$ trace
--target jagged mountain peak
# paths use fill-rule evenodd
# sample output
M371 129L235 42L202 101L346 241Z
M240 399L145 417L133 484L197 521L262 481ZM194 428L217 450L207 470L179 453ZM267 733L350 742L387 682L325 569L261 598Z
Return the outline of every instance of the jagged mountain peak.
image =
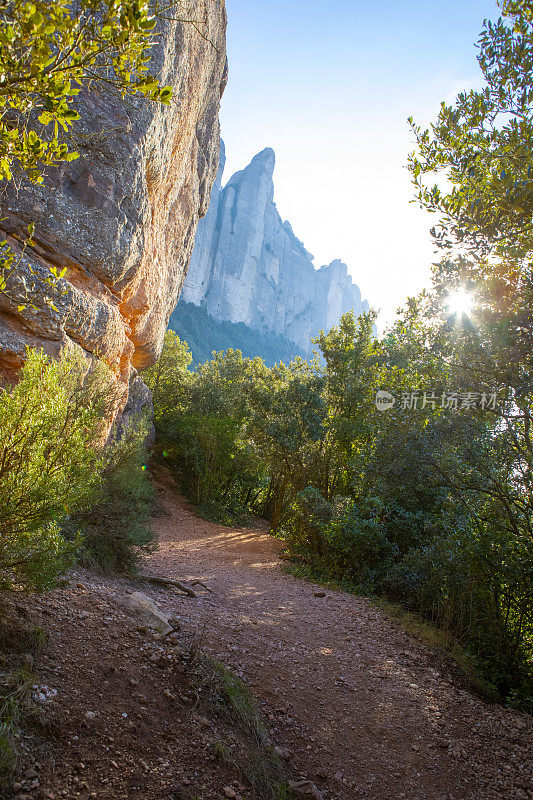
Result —
M322 329L327 330L339 322L341 315L352 308L358 315L365 309L358 286L353 283L346 264L338 259L316 270L313 257L295 235L289 222L281 219L273 199L274 190L273 177L276 153L269 146L255 156L247 167L234 174L222 189L220 169L213 191L208 213L198 228L193 256L182 294L183 300L204 308L217 321L242 322L256 330L284 335L305 351L310 351L312 338Z
M254 156L249 166L251 167L255 166L256 167L263 168L266 170L274 169L275 163L275 153L273 149L269 147L265 147L265 148Z
M348 267L346 263L339 259L335 259L327 265L321 267L320 270L328 270L342 276L346 277L351 283L352 279L348 271Z

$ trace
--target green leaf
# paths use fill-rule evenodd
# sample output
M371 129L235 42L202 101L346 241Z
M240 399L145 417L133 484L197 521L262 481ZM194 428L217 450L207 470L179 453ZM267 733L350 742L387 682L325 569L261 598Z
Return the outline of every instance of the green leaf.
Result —
M34 31L35 30L36 30L42 26L44 22L44 17L39 12L33 14L30 18L30 22L32 23Z

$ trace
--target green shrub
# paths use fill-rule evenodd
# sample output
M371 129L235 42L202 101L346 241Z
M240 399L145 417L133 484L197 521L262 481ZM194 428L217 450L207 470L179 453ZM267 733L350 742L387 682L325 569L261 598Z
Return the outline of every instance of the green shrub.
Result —
M523 697L533 689L530 658L533 645L533 554L531 542L516 536L498 537L492 532L485 537L475 533L465 525L436 538L423 547L410 551L396 567L387 593L399 598L444 630L478 660L487 678L505 695L514 687L519 687Z
M284 524L283 533L289 548L293 552L306 556L313 561L322 558L324 551L324 542L323 531L326 524L331 520L333 513L333 505L325 500L320 491L311 487L307 488L297 494Z
M398 555L398 547L388 538L383 518L383 507L376 501L354 501L347 504L325 529L324 534L326 545L326 562L331 571L366 589L379 589Z
M106 421L115 398L106 368L97 362L90 367L81 355L73 354L65 355L57 361L50 359L41 351L30 350L18 383L14 388L2 390L0 396L0 588L42 588L52 585L58 573L65 569L72 555L72 546L65 542L59 531L59 520L88 504L99 481L103 462L102 449Z
M147 477L145 442L147 428L146 421L142 420L137 424L127 429L123 439L107 448L105 455L106 462L97 494L92 503L73 516L64 526L64 532L70 538L81 535L80 560L86 565L107 571L111 570L126 573L136 572L141 553L152 550L154 535L149 525L153 493L153 489Z
M387 535L386 521L388 516L379 500L369 499L362 501L338 497L334 503L327 502L318 490L309 487L298 495L286 524L286 538L291 551L307 556L314 568L329 575L349 582L367 590L376 591L380 588L398 556L399 548Z
M178 477L181 489L191 501L197 505L201 513L209 518L226 524L246 518L250 500L257 495L264 470L249 441L244 438L240 421L227 414L189 412L176 418L171 427L164 431L165 440L169 443L163 451L166 462Z

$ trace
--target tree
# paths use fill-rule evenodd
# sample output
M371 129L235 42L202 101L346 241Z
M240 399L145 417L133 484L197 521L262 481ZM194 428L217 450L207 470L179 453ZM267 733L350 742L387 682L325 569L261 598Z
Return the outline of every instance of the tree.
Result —
M311 365L301 359L297 359L287 367L282 364L273 367L270 373L271 379L256 388L252 396L251 407L250 434L268 469L270 481L265 503L273 531L277 532L284 513L294 499L296 494L312 483L320 457L321 446L326 432L325 423L327 408L323 398L323 380L316 373L315 365Z
M173 332L167 331L159 363L142 374L154 394L154 405L158 447L166 462L176 473L183 491L200 507L204 514L226 522L247 512L259 496L265 472L264 461L256 449L249 433L250 411L250 396L266 384L270 373L260 358L245 359L239 350L216 353L211 361L199 366L194 372L190 371L191 354L187 346Z
M141 95L155 101L170 104L172 88L160 86L158 80L149 72L150 50L154 40L156 16L151 13L149 0L4 0L0 1L0 183L24 177L37 184L44 181L43 168L77 158L78 154L69 148L69 131L79 117L75 104L78 93L98 83L121 95ZM9 292L8 279L21 263L4 240L0 245L0 295ZM63 275L53 271L48 278L50 284ZM31 245L32 226L25 246Z
M503 0L501 17L495 22L485 21L479 40L478 60L485 80L482 90L460 93L453 104L442 103L437 121L426 131L412 123L418 149L409 159L419 205L440 216L431 234L444 256L434 269L433 286L420 321L434 355L443 362L449 380L474 390L486 385L499 399L491 413L477 414L435 425L426 432L424 449L427 466L465 515L465 524L456 526L459 537L439 554L433 549L434 564L456 563L458 551L475 578L478 613L467 612L477 621L467 635L474 641L473 627L479 628L484 658L496 665L498 684L517 683L516 675L527 673L526 661L531 652L532 623L533 532L530 526L533 491L533 269L533 8L529 0ZM448 296L458 289L471 293L473 310L464 316L450 314ZM460 582L450 581L448 597L455 591L458 605L450 614L461 628ZM447 181L428 186L427 177L433 173ZM499 632L495 639L489 636L490 629Z
M165 334L161 354L157 363L143 372L143 379L152 392L156 422L163 422L165 418L174 413L178 413L184 401L186 391L191 378L191 374L188 369L192 361L192 355L187 343L182 341L173 331L169 330Z
M149 0L76 0L72 3L66 0L1 0L0 5L0 145L0 180L11 180L14 171L21 169L33 182L43 182L42 167L78 157L59 136L60 127L65 133L79 117L75 107L75 99L83 87L90 88L92 84L101 83L121 94L141 94L153 100L169 103L172 95L171 88L161 86L148 69L156 19L151 13Z
M444 257L434 270L434 292L426 314L426 329L432 328L434 346L452 368L457 380L474 384L491 383L500 400L494 412L514 454L523 487L529 494L533 487L533 404L533 183L533 8L529 0L504 0L502 19L486 22L479 38L479 63L486 83L481 90L460 94L453 105L442 104L437 122L425 131L414 125L419 151L411 156L410 165L421 206L441 214L440 224L432 231L438 245L446 251ZM472 292L475 305L469 318L453 319L446 312L447 295L460 285ZM425 186L424 176L433 172L444 173L451 183L451 190Z
M336 494L346 492L356 481L356 461L362 454L367 457L373 434L371 424L376 392L379 387L380 346L373 333L376 314L372 312L356 317L352 311L343 315L338 326L325 333L321 331L315 341L323 358L323 366L318 368L324 383L324 399L328 410L326 428L327 432L321 454L321 477L316 485L328 501Z
M483 343L501 363L517 365L515 372L517 382L531 381L533 342L533 277L531 269L533 254L533 9L529 0L506 0L502 4L503 16L495 22L485 22L479 41L479 63L486 83L481 90L460 93L453 105L442 103L437 121L425 131L411 121L417 142L417 152L410 156L410 165L418 202L425 208L440 215L439 223L432 230L435 242L446 255L435 271L435 284L440 300L460 286L472 292L476 301L477 328ZM425 178L433 173L446 177L448 188L427 184Z
M495 22L486 21L478 41L479 51L478 61L486 83L481 90L460 93L452 106L443 103L436 123L424 132L410 120L415 133L419 152L410 157L410 166L417 189L417 197L423 206L443 215L434 237L441 246L448 249L459 243L478 257L496 253L520 261L530 253L533 242L533 59L533 18L530 0L506 0L502 4L504 16ZM444 173L453 186L450 191L424 185L423 176L433 172Z

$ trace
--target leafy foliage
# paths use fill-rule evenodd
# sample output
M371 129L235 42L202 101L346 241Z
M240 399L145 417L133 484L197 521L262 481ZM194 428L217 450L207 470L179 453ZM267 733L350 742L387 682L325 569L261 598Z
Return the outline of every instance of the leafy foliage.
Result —
M73 4L63 0L3 0L0 4L0 71L3 77L0 87L0 180L11 180L14 164L36 182L43 182L42 167L78 157L59 136L59 128L66 132L79 117L73 103L82 88L98 81L123 94L142 94L154 100L170 103L171 89L160 87L158 81L148 72L149 52L157 19L150 13L149 0L78 0Z
M178 475L183 491L209 515L228 522L234 514L241 517L257 498L257 486L263 479L264 471L257 459L246 429L247 397L241 392L243 380L250 386L254 385L253 375L266 371L261 359L243 359L239 351L230 351L224 356L218 353L213 361L203 365L194 373L187 370L191 360L189 348L171 331L167 331L160 362L142 375L154 394L155 420L161 454Z
M525 0L506 0L502 4L505 16L494 22L486 21L478 42L479 52L478 61L485 80L483 89L460 93L452 106L442 102L437 122L425 131L413 124L419 152L412 155L410 164L419 200L423 206L442 214L442 220L435 232L437 242L448 250L458 241L471 251L484 255L505 252L507 258L520 259L530 251L533 228L531 223L533 167L531 146L533 134L532 76L533 72L530 56L533 46L533 22L530 3ZM437 185L425 186L424 176L434 172L444 173L452 185L451 191L445 191Z
M156 15L152 13L149 0L19 0L0 0L0 183L24 177L35 183L43 183L45 168L76 159L79 155L69 145L72 126L80 117L76 107L76 99L82 89L91 89L97 84L123 96L136 95L169 105L173 95L170 87L161 87L157 79L149 73L150 51L155 37ZM17 272L26 247L32 246L33 222L21 256L17 257L6 240L0 243L0 295L9 293L9 280ZM62 275L53 269L46 280L52 287ZM160 11L156 2L154 12Z
M90 501L104 463L102 452L105 420L115 400L113 388L105 368L97 363L90 369L80 355L65 356L58 361L49 360L42 351L30 351L19 382L13 389L3 390L0 396L0 578L4 586L14 585L43 587L50 584L64 566L71 550L60 535L58 521Z
M445 255L434 271L434 292L421 322L427 330L452 291L459 286L471 292L476 304L469 320L441 322L432 335L433 345L453 368L459 380L473 384L489 379L501 398L490 426L478 425L465 432L473 440L468 448L458 444L452 430L452 447L440 463L442 480L452 487L469 519L463 536L464 560L456 569L468 569L474 584L463 575L466 586L475 586L474 594L461 596L457 585L457 617L465 619L459 607L465 596L484 618L477 646L492 665L499 685L515 683L517 672L526 673L532 647L533 533L531 528L532 458L531 424L533 377L532 349L533 341L531 257L533 253L531 144L533 132L531 75L533 51L533 19L530 2L509 0L502 4L503 16L496 22L486 22L479 40L479 62L486 84L480 91L460 94L453 105L443 104L437 121L427 132L415 127L418 149L409 162L421 205L442 215L438 226L431 232ZM445 174L451 188L427 187L424 177L432 172Z
M154 542L149 525L152 491L146 475L144 442L146 437L146 423L142 420L126 429L121 441L107 443L107 423L118 399L110 374L102 363L96 362L91 366L78 354L65 354L58 360L50 359L41 351L30 350L17 385L0 394L0 585L4 588L48 588L78 554L86 564L110 570L134 572L141 552L149 550Z
M154 544L154 534L150 527L150 518L152 506L153 490L146 473L146 454L144 443L147 433L146 423L142 420L127 429L122 439L107 447L104 455L105 463L97 490L90 504L73 515L62 527L63 534L75 541L81 537L79 553L80 560L89 566L108 571L133 574L137 571L140 555L152 551Z

